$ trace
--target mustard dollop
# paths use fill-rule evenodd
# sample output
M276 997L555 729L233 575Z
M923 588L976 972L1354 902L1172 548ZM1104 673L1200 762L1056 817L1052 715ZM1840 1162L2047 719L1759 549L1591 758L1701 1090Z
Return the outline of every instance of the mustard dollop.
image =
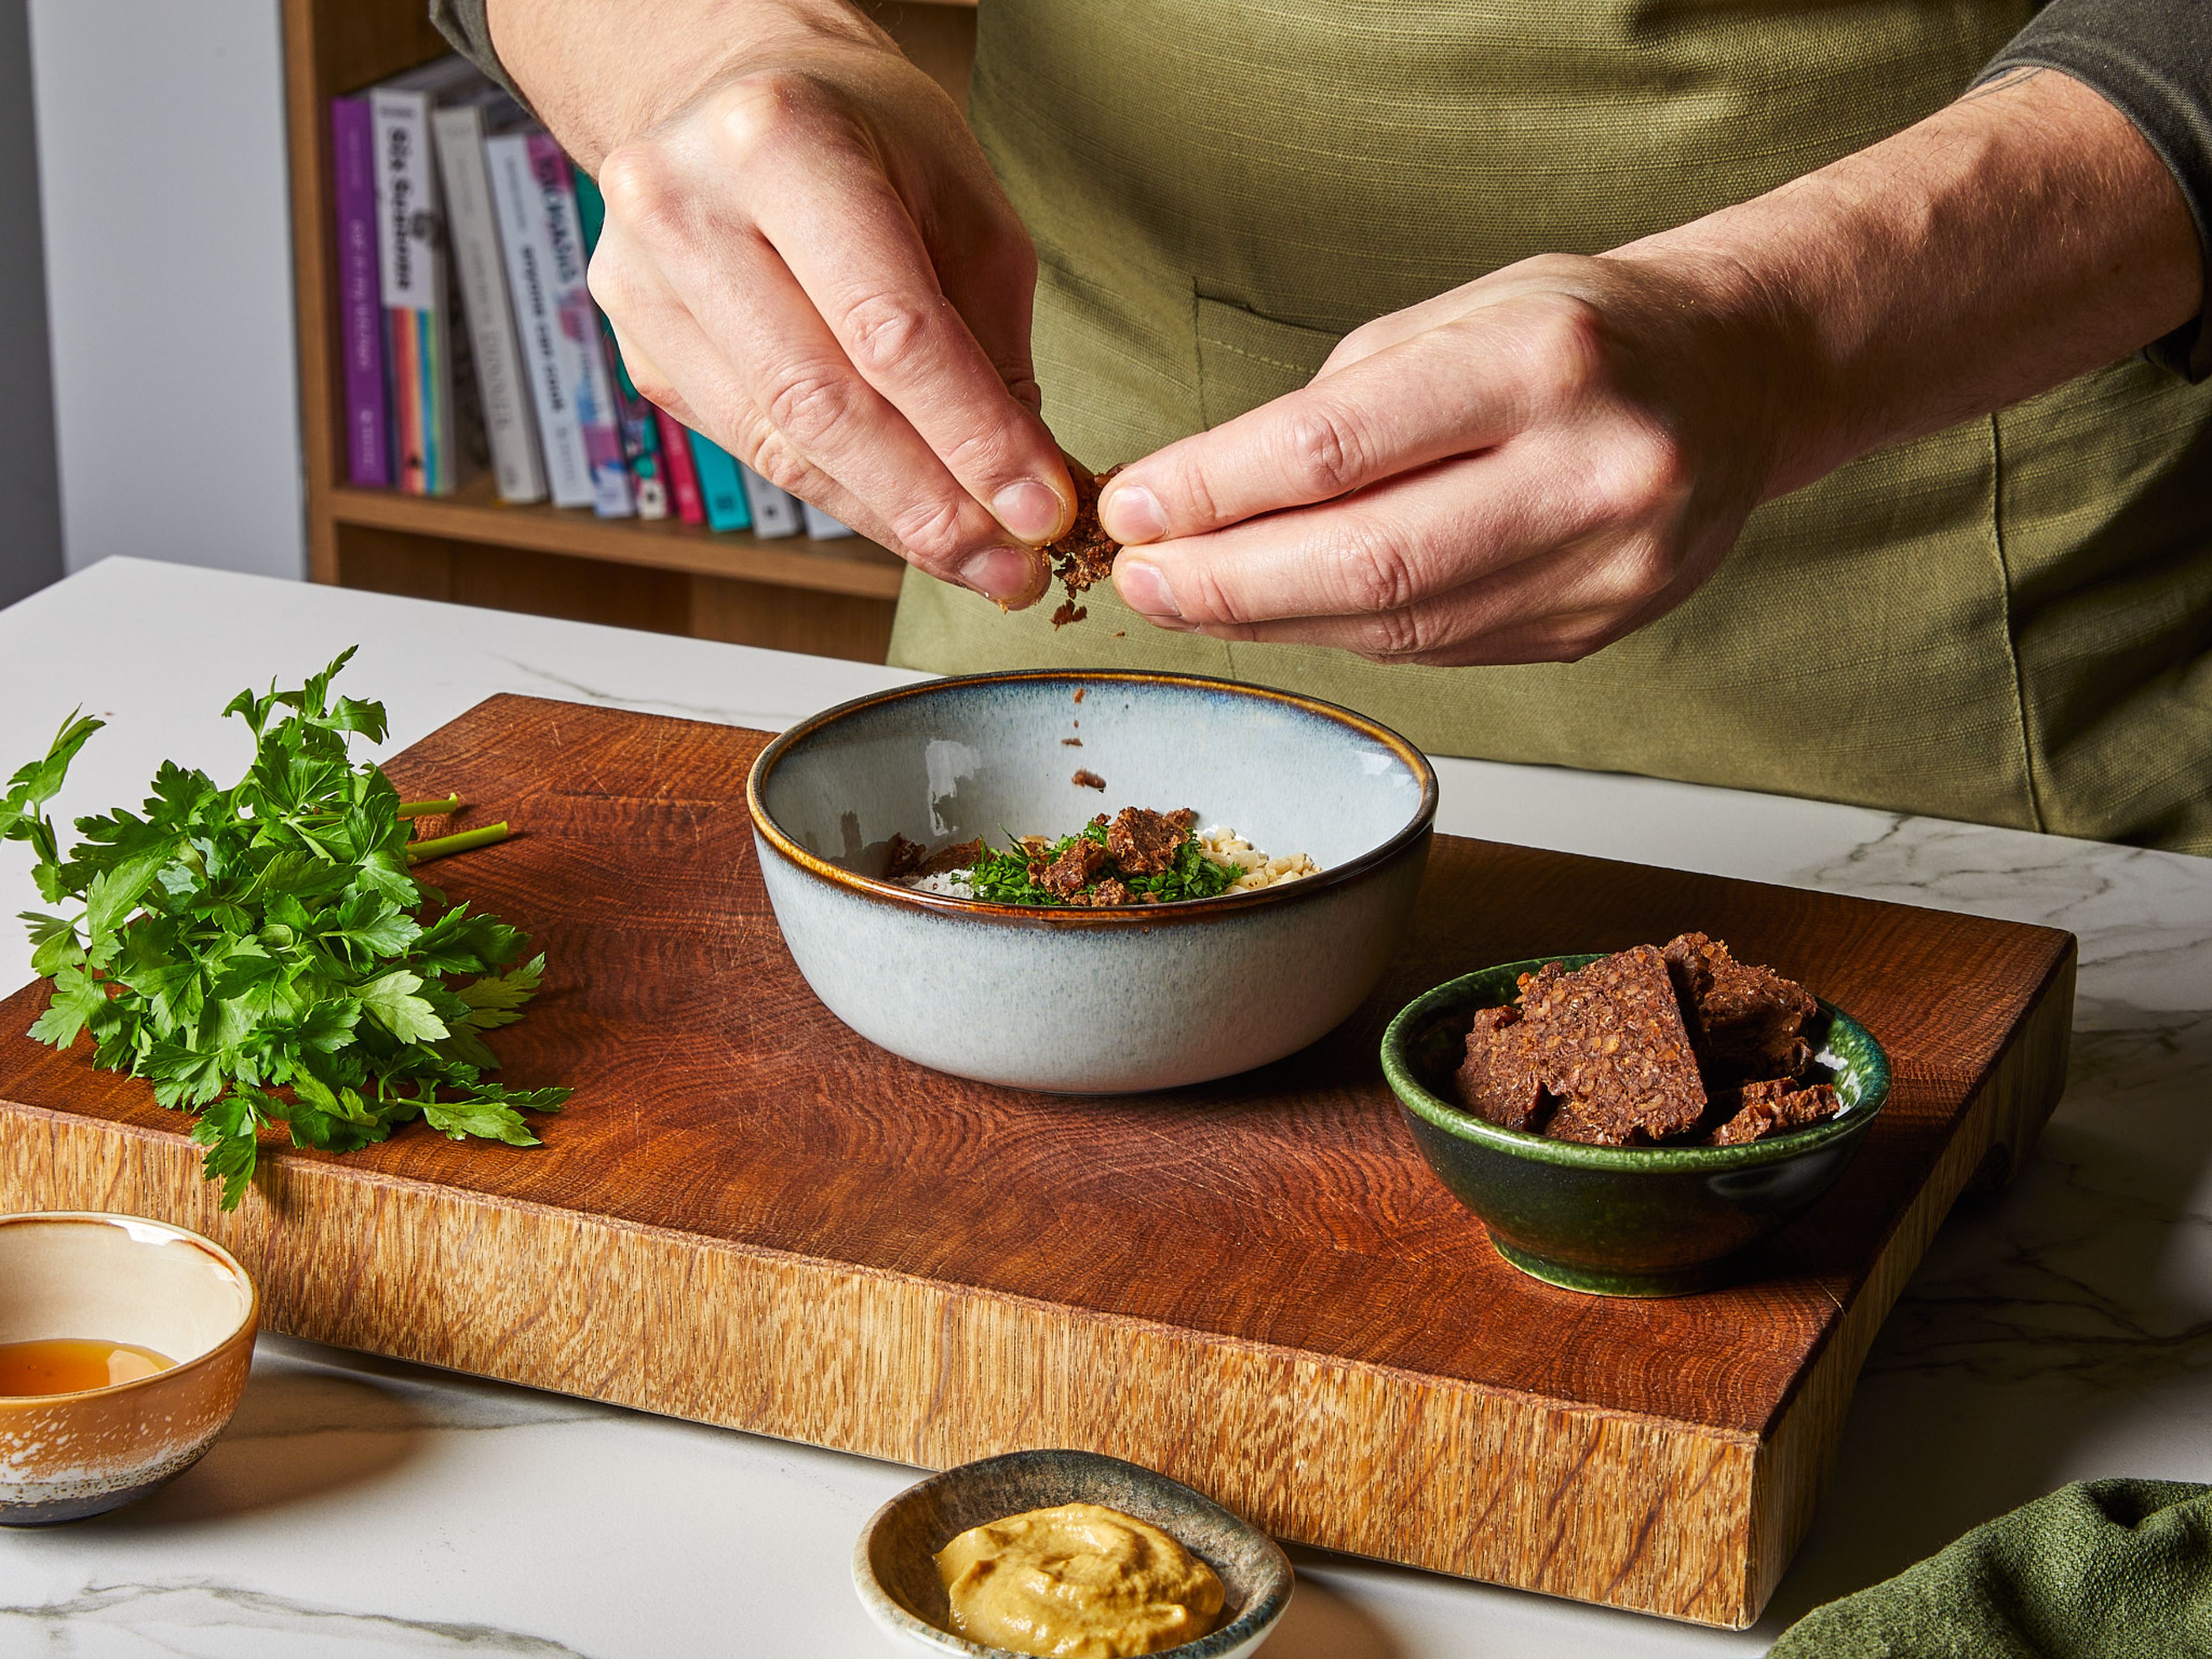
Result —
M935 1557L957 1632L980 1643L1047 1659L1121 1659L1156 1653L1195 1639L1212 1630L1224 1606L1224 1589L1213 1571L1168 1534L1140 1520L1102 1505L1078 1503L1032 1510L971 1528L951 1540Z

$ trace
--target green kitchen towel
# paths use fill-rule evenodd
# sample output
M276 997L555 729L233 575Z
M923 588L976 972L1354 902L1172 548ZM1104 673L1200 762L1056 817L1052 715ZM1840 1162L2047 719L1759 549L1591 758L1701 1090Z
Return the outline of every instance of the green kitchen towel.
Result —
M2212 1659L2212 1486L2148 1480L2111 1479L2075 1483L1976 1529L1895 1577L1818 1609L1785 1632L1768 1659Z

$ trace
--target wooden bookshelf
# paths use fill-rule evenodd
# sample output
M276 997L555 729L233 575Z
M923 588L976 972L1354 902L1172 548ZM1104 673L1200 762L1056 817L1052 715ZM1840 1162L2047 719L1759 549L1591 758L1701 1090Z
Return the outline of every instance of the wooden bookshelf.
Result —
M677 521L602 520L584 511L501 504L488 476L445 499L354 488L343 483L343 414L327 100L361 89L448 49L427 17L427 0L283 0L296 299L310 574L315 580L372 590L870 660L884 659L902 566L892 553L859 537L831 542L712 532ZM868 9L963 106L974 41L973 0L868 0Z

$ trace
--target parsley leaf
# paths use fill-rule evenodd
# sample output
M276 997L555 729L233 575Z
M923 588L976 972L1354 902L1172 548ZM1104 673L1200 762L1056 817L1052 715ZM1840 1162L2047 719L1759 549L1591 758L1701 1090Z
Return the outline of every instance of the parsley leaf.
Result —
M53 994L31 1035L64 1049L88 1035L95 1066L144 1078L162 1105L195 1114L191 1134L228 1209L240 1201L253 1176L261 1132L282 1123L295 1145L343 1152L376 1143L416 1119L454 1139L475 1136L524 1146L539 1144L520 1113L557 1111L568 1090L511 1090L485 1081L499 1063L481 1034L518 1020L543 978L544 957L520 964L525 936L494 918L455 905L416 879L414 864L504 838L504 824L414 843L410 818L425 807L451 810L457 800L404 803L378 767L349 758L351 737L381 742L388 726L381 705L330 694L350 650L295 690L243 691L225 708L254 732L255 755L243 778L226 790L203 773L164 763L141 806L76 819L79 842L64 854L46 808L99 721L72 714L42 759L18 770L0 798L0 838L30 843L39 889L51 904L80 903L76 915L27 912L35 970L52 978Z

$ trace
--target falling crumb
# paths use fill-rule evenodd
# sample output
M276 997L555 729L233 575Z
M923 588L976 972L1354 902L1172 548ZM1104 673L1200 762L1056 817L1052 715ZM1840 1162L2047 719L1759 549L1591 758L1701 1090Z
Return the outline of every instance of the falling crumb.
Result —
M1115 630L1109 637L1115 639L1121 639L1126 637L1126 630Z
M1107 788L1106 780L1086 769L1079 769L1072 776L1071 782L1075 786L1088 787L1103 792Z
M1079 686L1073 692L1073 701L1079 704L1083 702L1085 695L1086 688Z
M1081 738L1075 736L1070 736L1060 740L1062 746L1083 746Z
M1087 607L1077 605L1072 599L1064 601L1055 611L1050 620L1055 629L1084 620L1087 616Z

